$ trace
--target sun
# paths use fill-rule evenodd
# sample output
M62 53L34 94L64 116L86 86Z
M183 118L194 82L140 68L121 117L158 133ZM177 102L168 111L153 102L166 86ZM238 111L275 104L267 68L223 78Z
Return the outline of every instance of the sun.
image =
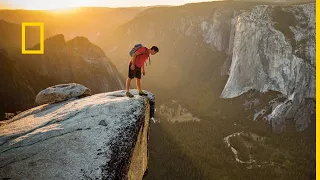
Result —
M34 1L32 4L32 1L28 0L30 1L20 1L18 5L23 7L23 9L34 10L49 10L53 12L65 12L81 6L86 5L86 4L84 0L77 0L79 1L71 0L63 0L45 1L46 0L40 1Z
M81 3L73 1L69 1L69 3L63 3L62 4L61 0L57 0L53 1L37 1L37 3L30 3L30 0L27 4L27 1L23 2L20 3L20 6L23 6L23 9L32 10L42 10L47 11L51 13L58 14L68 14L74 12L75 12L81 7ZM68 0L64 0L66 1L68 2Z

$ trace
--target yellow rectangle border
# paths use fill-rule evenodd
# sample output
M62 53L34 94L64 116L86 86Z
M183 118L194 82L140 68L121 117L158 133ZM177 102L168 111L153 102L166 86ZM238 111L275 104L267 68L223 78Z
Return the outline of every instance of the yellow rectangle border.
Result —
M22 54L44 54L44 23L42 22L23 22L22 25ZM33 26L40 27L40 49L38 50L26 50L26 35L25 30L27 26Z
M320 97L319 99L320 93L320 82L319 66L320 65L319 56L320 51L317 48L319 48L320 47L319 36L320 31L319 27L320 21L320 14L319 10L320 2L316 2L316 177L317 180L320 180L320 174L319 176L320 170L320 141L319 143L320 135L320 122L318 122L320 119L319 109L320 105Z

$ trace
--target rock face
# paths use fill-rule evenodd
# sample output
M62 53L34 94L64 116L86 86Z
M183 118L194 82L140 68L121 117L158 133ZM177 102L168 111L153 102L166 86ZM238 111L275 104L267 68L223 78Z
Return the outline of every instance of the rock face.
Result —
M36 103L40 105L45 104L49 104L64 101L73 98L81 96L84 96L91 95L91 93L90 89L79 84L73 83L69 83L71 84L62 84L50 87L45 89L38 93L38 95L36 97Z
M147 148L150 114L152 115L150 104L154 104L154 97L150 92L148 98L142 97L137 95L133 98L125 97L125 91L116 91L114 92L97 94L80 99L73 98L66 101L48 105L42 105L23 112L16 116L3 126L0 127L0 179L105 179L142 179L147 167L148 154Z
M226 85L222 93L222 97L227 98L233 98L253 89L262 92L273 91L277 91L287 96L288 101L280 104L274 110L268 119L272 121L273 126L275 131L283 131L285 127L285 119L291 118L295 119L297 130L303 130L308 126L308 122L310 118L310 114L314 113L314 108L309 108L316 105L311 100L308 104L305 99L315 99L315 4L307 4L288 7L260 6L253 7L252 11L243 13L238 16L236 24L233 48L232 63L230 69L230 75ZM309 115L305 118L297 118L298 114L298 109L305 109L308 105ZM289 24L284 25L284 20L280 19L274 19L274 14L282 14L287 16L290 20ZM284 33L285 29L291 33Z
M14 62L5 54L0 53L0 76L3 78L0 78L0 84L2 88L0 88L0 119L3 120L5 113L12 113L17 111L20 109L26 109L30 108L30 104L34 104L36 93L33 88L30 87L29 81L25 78L27 75L23 73L22 67L17 66L15 62Z
M66 42L63 34L59 34L45 40L45 54L41 55L20 56L20 60L25 62L26 61L33 65L26 66L35 72L34 66L37 67L37 76L43 76L48 77L52 80L54 84L59 84L73 82L82 84L91 89L93 93L97 93L124 89L123 80L112 63L100 47L92 43L86 37L77 37ZM39 43L32 48L33 49L39 49Z

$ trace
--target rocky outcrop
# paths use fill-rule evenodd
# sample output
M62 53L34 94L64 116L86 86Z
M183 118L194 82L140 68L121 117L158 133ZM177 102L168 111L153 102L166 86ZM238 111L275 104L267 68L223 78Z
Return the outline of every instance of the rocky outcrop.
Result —
M308 126L309 118L315 111L315 102L309 101L306 104L306 99L315 99L315 4L307 4L288 7L264 6L256 6L251 11L240 14L237 19L234 41L233 42L233 52L232 61L229 78L225 87L222 93L222 98L233 98L253 89L264 93L270 90L280 92L287 96L288 100L278 105L267 119L271 121L275 131L283 131L285 127L285 119L294 118L298 130L303 130ZM307 105L309 112L306 118L297 118L296 116L300 117L298 109L305 109ZM289 23L285 23L280 17L274 18L275 14L286 14L290 19Z
M86 96L91 95L91 91L88 88L76 83L71 83L69 84L62 84L50 87L45 89L38 93L38 95L36 97L36 103L40 105L45 104L49 104L64 101L73 98L81 96Z
M155 108L149 105L154 103L154 95L148 92L148 97L142 97L137 95L137 90L132 93L136 95L133 99L125 96L125 91L116 91L114 92L97 94L80 99L76 98L53 104L42 105L23 112L16 116L3 126L0 127L0 179L88 179L142 179L148 164L148 152L147 147L148 139L149 121L153 114L152 109Z
M190 112L177 101L175 100L170 101L172 102L165 103L160 105L159 110L159 114L161 118L160 121L164 120L175 123L177 122L181 123L182 122L200 122L200 119Z

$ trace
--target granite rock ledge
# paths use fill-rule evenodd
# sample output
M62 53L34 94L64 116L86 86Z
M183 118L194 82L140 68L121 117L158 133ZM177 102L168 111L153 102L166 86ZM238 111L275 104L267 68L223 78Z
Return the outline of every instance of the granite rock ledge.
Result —
M136 90L133 90L134 98L129 98L125 96L125 91L119 91L97 94L81 98L73 98L62 102L38 106L23 112L14 117L7 123L0 127L0 179L31 179L35 180L54 179L142 179L147 169L148 163L148 141L149 123L154 114L155 96L149 92L147 97L138 96Z

